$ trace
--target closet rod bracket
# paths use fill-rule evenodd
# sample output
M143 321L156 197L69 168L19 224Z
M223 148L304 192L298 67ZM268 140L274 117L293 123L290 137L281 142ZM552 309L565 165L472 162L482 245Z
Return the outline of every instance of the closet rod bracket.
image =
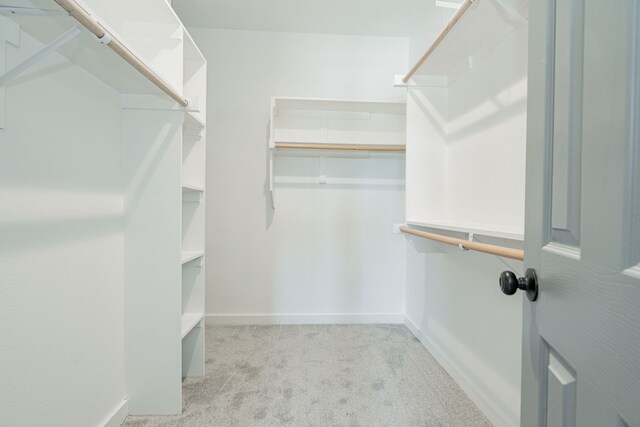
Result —
M103 36L99 38L97 36L96 38L99 43L106 46L107 45L112 42L112 37L110 33L106 32L105 32Z
M186 112L198 112L200 111L199 104L199 97L195 97L191 99L187 99L187 105L182 109Z
M72 40L82 32L82 27L78 25L71 28L66 31L57 38L41 49L30 57L7 72L0 77L0 86L3 86L17 77L30 68L67 43Z

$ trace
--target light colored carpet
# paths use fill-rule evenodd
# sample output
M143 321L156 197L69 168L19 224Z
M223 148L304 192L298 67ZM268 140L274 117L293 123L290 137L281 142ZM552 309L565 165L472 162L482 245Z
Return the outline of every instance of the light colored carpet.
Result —
M124 426L200 427L205 426L297 426L491 426L488 421L443 369L405 327L400 325L296 325L286 326L206 326L206 377L202 379L186 379L183 384L184 410L182 415L167 417L128 417Z

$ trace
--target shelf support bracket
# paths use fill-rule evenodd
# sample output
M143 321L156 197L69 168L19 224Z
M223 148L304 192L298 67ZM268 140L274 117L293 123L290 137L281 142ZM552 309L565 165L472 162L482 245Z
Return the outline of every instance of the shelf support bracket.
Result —
M275 178L275 174L274 167L275 169L274 152L276 150L274 141L270 139L268 147L268 156L269 154L268 163L268 177L269 193L271 201L271 207L274 211L276 207L275 196L275 187L274 182Z
M319 184L323 185L327 184L327 158L323 156L319 158Z
M65 32L53 41L41 49L33 55L1 76L0 77L0 86L4 86L18 76L42 60L65 44L72 40L82 32L82 26L74 26Z

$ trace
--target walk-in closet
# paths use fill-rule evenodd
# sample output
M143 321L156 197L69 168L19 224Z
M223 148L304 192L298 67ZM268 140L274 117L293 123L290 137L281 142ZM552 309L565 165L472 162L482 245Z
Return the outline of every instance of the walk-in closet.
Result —
M640 96L640 5L634 0L611 3L585 0L0 0L0 427L170 427L355 426L640 427Z

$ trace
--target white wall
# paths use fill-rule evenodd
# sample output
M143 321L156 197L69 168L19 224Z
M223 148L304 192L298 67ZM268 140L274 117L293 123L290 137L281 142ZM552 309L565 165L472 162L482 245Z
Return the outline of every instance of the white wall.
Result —
M9 84L6 91L6 129L0 131L0 318L3 345L0 354L0 426L100 426L125 399L123 356L122 160L120 96L116 92L63 58L54 55ZM24 33L20 37L20 49L7 45L7 66L13 66L42 46Z
M428 243L418 238L410 238L406 248L407 260L406 314L410 328L496 426L519 426L520 402L521 336L522 316L522 295L508 297L502 294L498 286L498 275L505 270L510 270L522 274L522 262L501 259L493 256L470 251L462 252L455 248L448 248L436 243Z
M391 234L391 225L404 220L404 187L363 183L367 179L391 180L404 178L404 160L328 159L329 176L351 176L359 184L332 186L302 183L310 176L318 176L317 160L313 158L278 158L276 169L292 183L276 186L278 207L272 212L266 188L269 108L271 96L287 96L404 101L405 90L392 88L393 76L407 69L409 42L406 38L372 37L199 29L189 29L209 62L209 93L207 175L207 314L226 317L217 321L245 321L249 322L398 321L404 311L404 237Z

